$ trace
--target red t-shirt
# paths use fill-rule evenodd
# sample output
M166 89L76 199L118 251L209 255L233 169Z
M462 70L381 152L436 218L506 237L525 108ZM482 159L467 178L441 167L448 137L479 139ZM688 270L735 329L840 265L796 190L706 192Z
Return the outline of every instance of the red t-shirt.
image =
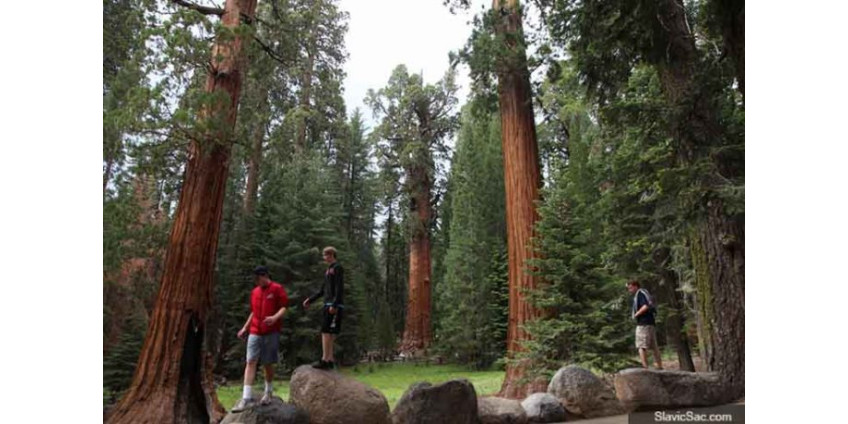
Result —
M249 330L250 334L262 335L280 331L281 328L282 318L270 326L263 323L264 319L273 315L283 307L288 305L288 300L286 292L282 286L275 282L271 281L267 287L256 286L251 293L251 308L253 315L251 321Z

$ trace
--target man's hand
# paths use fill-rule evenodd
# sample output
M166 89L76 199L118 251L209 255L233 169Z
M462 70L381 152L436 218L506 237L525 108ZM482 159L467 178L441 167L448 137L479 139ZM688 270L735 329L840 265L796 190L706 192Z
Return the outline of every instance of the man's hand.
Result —
M308 308L310 304L310 302L309 298L308 298L304 300L302 304L304 308Z
M243 327L244 328L240 329L237 335L237 337L241 339L245 339L245 336L247 332L247 329Z
M277 320L278 319L274 316L270 316L266 318L263 321L266 326L270 326L274 324Z
M328 310L328 311L331 315L335 315L336 313L336 308L330 306Z

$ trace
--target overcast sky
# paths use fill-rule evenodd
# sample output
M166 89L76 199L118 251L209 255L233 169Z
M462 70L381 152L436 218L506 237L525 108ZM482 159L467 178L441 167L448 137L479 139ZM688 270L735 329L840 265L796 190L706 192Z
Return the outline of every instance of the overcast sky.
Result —
M344 98L349 115L359 106L370 128L373 122L370 110L362 103L367 91L370 87L376 90L386 85L393 69L400 64L405 64L411 73L423 72L425 83L433 83L439 80L449 67L448 52L463 47L471 32L471 25L467 24L485 1L475 0L475 7L468 11L460 11L453 16L441 0L340 0L339 7L350 14L346 46L349 56L345 69L346 73ZM467 95L469 82L467 68L459 68L457 77L459 104L463 104Z

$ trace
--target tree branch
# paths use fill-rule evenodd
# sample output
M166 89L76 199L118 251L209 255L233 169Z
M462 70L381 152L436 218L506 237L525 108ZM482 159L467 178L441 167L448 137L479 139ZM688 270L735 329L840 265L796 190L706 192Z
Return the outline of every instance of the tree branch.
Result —
M286 61L269 46L264 43L261 39L254 35L253 38L270 57L281 64L286 65Z
M214 7L206 6L199 5L185 0L172 0L172 3L198 12L204 15L212 15L221 16L225 13L224 9Z

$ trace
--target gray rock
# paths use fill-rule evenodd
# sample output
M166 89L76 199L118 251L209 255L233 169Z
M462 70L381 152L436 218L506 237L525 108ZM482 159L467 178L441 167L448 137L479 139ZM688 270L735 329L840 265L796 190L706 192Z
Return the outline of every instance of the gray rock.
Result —
M300 408L292 404L288 404L278 397L274 397L270 403L266 405L260 405L258 401L252 406L241 412L227 414L220 424L282 424L309 424L309 416L307 412Z
M390 423L388 402L381 392L356 380L344 376L336 372L332 371L314 369L309 364L297 368L291 378L290 393L291 402L309 413L311 424L359 424L363 423L386 424Z
M524 424L528 423L527 415L521 404L518 400L495 397L482 397L478 399L478 413L481 424Z
M682 371L672 371L635 368L630 368L622 371L615 375L614 383L616 395L625 409L629 412L640 410L656 410L654 409L718 405L726 402L718 383L718 375L714 373L698 373Z
M478 408L476 392L472 384L468 380L462 379L460 380L452 380L435 386L426 382L421 382L411 385L398 402L392 414L392 423L397 424L478 424Z
M585 418L591 418L623 414L624 410L617 398L612 388L590 371L575 365L569 365L557 371L548 386L548 392L558 398L566 410L571 414Z
M527 415L529 423L545 423L560 422L566 420L566 411L558 399L549 393L534 393L526 398L521 404Z

